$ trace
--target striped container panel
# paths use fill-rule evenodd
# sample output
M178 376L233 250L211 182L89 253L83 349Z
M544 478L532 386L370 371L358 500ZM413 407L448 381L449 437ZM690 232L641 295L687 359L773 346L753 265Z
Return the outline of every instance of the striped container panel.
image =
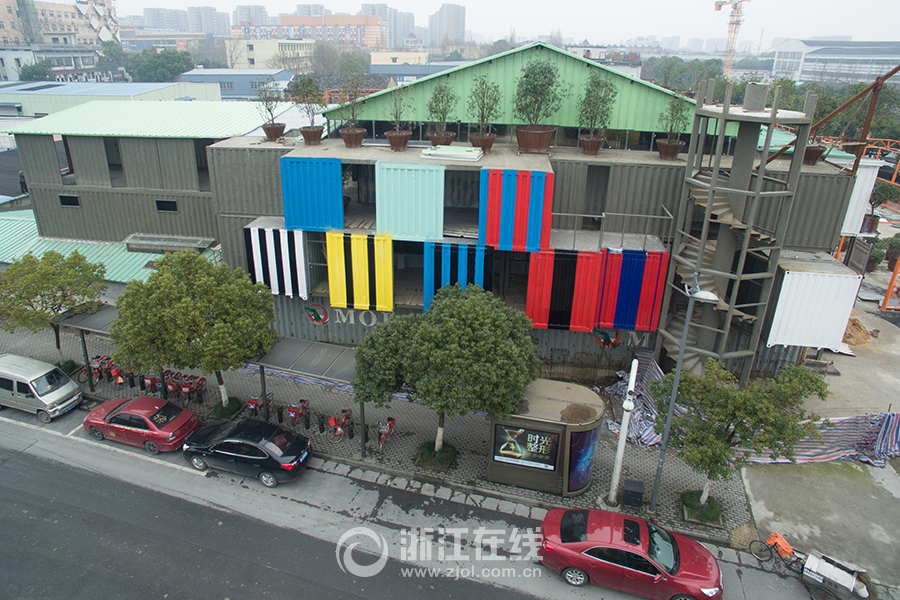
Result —
M552 198L553 174L540 171L529 171L482 169L481 174L479 216L479 244L502 250L536 252L549 247L550 217Z
M283 295L308 299L308 291L306 245L306 232L283 229L269 229L248 227L243 230L248 266L248 272L255 283L265 283L274 295Z
M281 157L281 175L285 222L287 229L302 229L308 231L324 231L343 228L344 220L341 163L339 159L320 159L289 157Z
M367 310L393 311L393 275L392 242L390 236L326 232L326 243L330 302L333 307Z
M427 309L437 290L445 286L460 283L463 288L469 283L476 284L489 291L492 289L493 271L493 249L474 245L425 242L424 247L424 264L423 291L424 309Z

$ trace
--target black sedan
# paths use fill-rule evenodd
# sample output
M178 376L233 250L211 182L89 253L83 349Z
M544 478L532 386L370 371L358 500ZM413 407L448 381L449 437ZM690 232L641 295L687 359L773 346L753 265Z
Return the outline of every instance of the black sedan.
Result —
M213 421L201 427L183 446L183 454L193 467L201 471L209 468L257 478L267 487L274 487L280 483L292 481L300 477L305 466L311 457L311 445L307 438L279 426L253 419L243 419L232 421Z

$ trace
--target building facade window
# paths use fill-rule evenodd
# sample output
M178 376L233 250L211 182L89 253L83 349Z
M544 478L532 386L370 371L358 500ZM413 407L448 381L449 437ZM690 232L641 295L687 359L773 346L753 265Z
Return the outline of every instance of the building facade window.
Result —
M169 200L157 200L156 203L157 210L161 212L177 212L177 202Z
M251 65L255 65L255 59L251 58L248 59L248 64Z
M80 201L78 196L68 195L59 195L59 201L61 206L74 207L80 207Z
M219 82L220 88L220 90L229 90L233 89L233 82L229 81L221 81L223 82Z

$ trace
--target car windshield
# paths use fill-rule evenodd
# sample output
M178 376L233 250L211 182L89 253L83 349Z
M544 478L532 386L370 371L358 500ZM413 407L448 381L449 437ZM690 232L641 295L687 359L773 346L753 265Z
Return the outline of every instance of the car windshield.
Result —
M174 419L182 412L182 409L169 401L150 417L150 420L158 429L163 427Z
M297 436L293 432L283 429L278 429L270 439L265 441L263 445L268 452L276 457L285 454L293 442L295 441Z
M668 573L673 574L677 572L679 563L679 555L676 541L670 533L651 522L647 522L649 536L648 556L652 559Z
M587 523L589 514L587 510L569 510L564 513L561 519L560 526L560 538L562 543L582 542L587 540Z
M38 396L42 397L64 386L70 381L69 377L58 368L54 369L30 382L32 387Z

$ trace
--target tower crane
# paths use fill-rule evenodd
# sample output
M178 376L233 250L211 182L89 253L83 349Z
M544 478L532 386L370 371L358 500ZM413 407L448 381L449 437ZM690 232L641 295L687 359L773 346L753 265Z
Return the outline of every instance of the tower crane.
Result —
M715 10L720 11L724 5L731 5L732 9L729 18L729 26L723 73L726 80L730 79L737 41L737 38L740 26L744 19L742 6L744 2L748 2L751 0L715 0Z

